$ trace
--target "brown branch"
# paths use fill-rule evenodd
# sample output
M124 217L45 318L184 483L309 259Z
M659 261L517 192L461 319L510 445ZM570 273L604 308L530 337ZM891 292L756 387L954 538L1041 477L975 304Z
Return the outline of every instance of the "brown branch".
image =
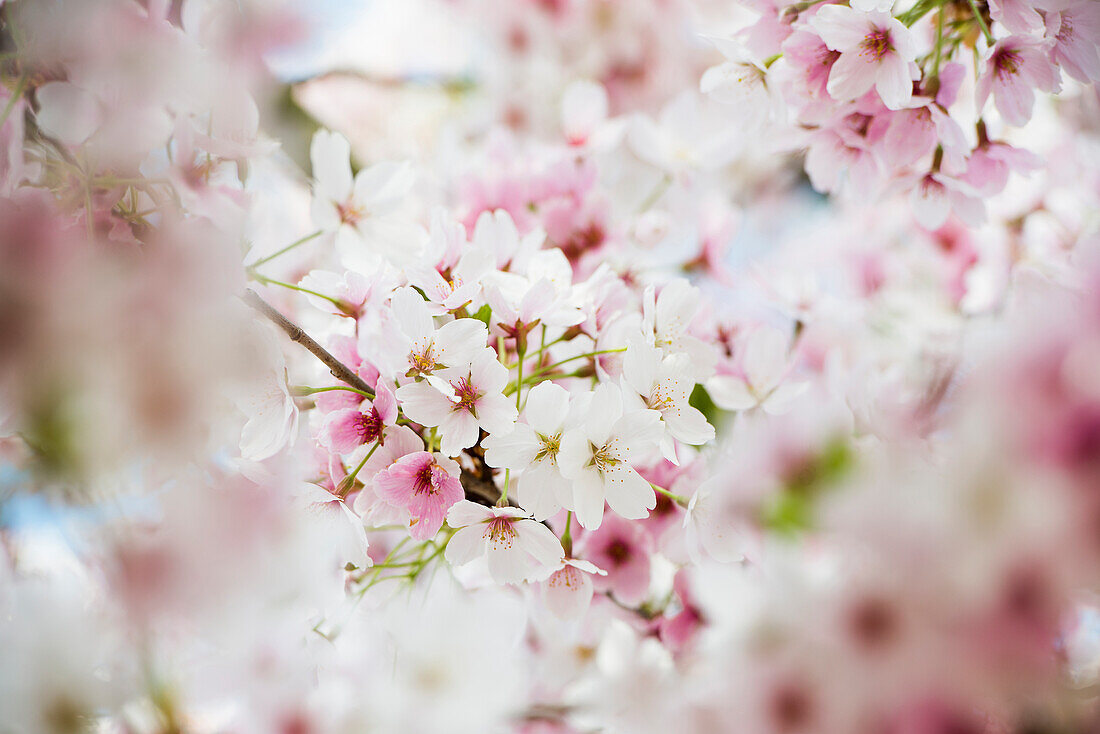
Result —
M313 354L327 366L333 376L350 386L364 393L370 398L374 399L374 392L369 385L353 371L337 359L301 329L251 289L246 289L243 299L248 305L261 313L283 330L292 341L301 345Z

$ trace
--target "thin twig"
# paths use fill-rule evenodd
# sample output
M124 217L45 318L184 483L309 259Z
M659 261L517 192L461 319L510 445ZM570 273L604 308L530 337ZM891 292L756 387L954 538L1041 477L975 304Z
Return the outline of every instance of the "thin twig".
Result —
M261 313L282 329L292 341L301 345L313 354L327 366L334 377L364 393L373 400L374 392L368 384L353 371L337 359L301 329L251 289L247 289L243 297L244 301L250 306Z

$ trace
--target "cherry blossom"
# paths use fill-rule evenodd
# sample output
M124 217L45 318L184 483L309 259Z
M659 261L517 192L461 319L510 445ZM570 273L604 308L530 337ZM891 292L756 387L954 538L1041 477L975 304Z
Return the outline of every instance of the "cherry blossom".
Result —
M1040 44L1018 37L1010 37L997 42L988 52L977 85L977 100L979 105L984 105L992 93L996 107L1007 123L1017 126L1025 125L1031 119L1034 103L1034 89L1054 93L1061 87L1057 68L1051 63Z
M561 567L552 573L542 584L543 597L548 609L559 618L566 620L575 620L582 617L591 603L594 591L592 577L607 573L588 561L570 558L563 558Z
M902 109L912 97L912 82L918 78L911 65L918 53L908 28L888 14L877 10L868 12L836 5L825 5L811 18L810 24L829 48L840 53L830 72L827 87L828 94L841 101L857 99L874 87L888 109Z
M630 519L641 519L656 505L654 491L630 464L630 459L655 447L663 432L660 413L646 409L624 411L621 391L612 383L602 383L577 410L586 417L583 423L562 433L558 457L559 470L572 484L572 506L581 525L590 530L596 530L602 522L605 501L615 513Z
M415 175L409 163L379 163L360 171L353 179L350 164L350 144L343 135L320 129L314 136L310 151L315 180L312 214L315 224L325 230L335 232L337 246L347 264L365 271L371 269L372 255L378 255L396 262L411 262L422 243L423 237L421 229L404 218L399 211L399 205L415 183Z
M373 480L374 490L382 500L394 506L406 508L411 516L411 536L419 540L429 539L438 532L449 509L463 498L464 494L459 480L460 468L456 462L438 453L434 455L423 450L402 456L377 474Z
M549 518L563 507L572 505L572 496L568 489L568 483L561 475L557 461L563 432L569 412L569 393L559 385L546 381L539 384L529 390L522 414L523 420L516 422L512 431L493 433L484 442L486 463L494 467L508 469L518 476L516 487L516 500L539 521Z
M789 339L779 330L773 327L763 326L756 329L745 339L741 361L742 375L717 375L706 382L708 392L719 406L728 410L744 410L759 406L769 413L781 413L789 409L790 403L809 387L806 382L791 382L786 380L789 369Z
M498 583L515 584L547 575L562 559L562 547L556 536L545 526L528 517L521 509L507 507L489 508L464 500L451 507L446 519L450 526L458 529L448 544L445 555L452 564L463 565L484 554L487 559L490 576Z
M478 439L479 428L494 433L506 432L514 425L517 415L516 406L501 393L508 380L507 371L497 360L495 352L486 348L479 353L467 367L447 367L425 380L401 386L395 393L403 412L413 420L426 426L439 428L441 436L440 446L444 454L455 457L463 449L471 447Z

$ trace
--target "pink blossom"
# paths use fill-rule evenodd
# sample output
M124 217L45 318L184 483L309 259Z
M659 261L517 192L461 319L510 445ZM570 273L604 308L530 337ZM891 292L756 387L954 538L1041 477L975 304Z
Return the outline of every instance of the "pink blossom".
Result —
M680 603L680 611L672 617L666 616L659 621L658 631L662 642L675 652L683 650L693 641L704 624L703 613L692 594L685 569L680 569L674 577L673 590Z
M375 477L373 484L378 496L391 505L407 508L410 514L411 536L418 540L425 540L434 536L440 529L448 510L465 496L459 479L460 469L458 463L438 453L432 454L425 451L419 451L402 457Z
M874 87L885 105L891 109L901 109L912 96L912 82L920 76L910 67L918 53L909 30L901 23L888 14L876 11L867 13L837 5L825 5L811 18L810 25L818 33L829 48L841 54L830 70L827 91L835 100L844 101L857 99Z
M979 109L984 105L992 92L996 107L1007 123L1016 126L1023 126L1031 119L1034 102L1034 88L1053 93L1060 90L1060 82L1058 70L1048 58L1044 48L1035 41L1013 36L997 42L989 51L981 74L977 82L976 97Z
M597 566L606 570L606 575L593 580L598 591L611 591L620 602L633 606L639 604L646 598L650 584L650 559L651 545L650 538L639 525L612 514L605 518L599 529L585 534L579 553Z
M397 416L397 404L393 393L383 378L379 378L375 385L375 400L364 399L358 408L346 408L334 411L327 416L319 436L321 444L335 453L345 454L364 444L384 441L384 428L395 424Z
M990 13L993 19L1002 23L1012 34L1027 34L1043 28L1043 19L1034 7L1034 0L989 0Z
M971 153L965 174L960 179L984 196L992 196L1003 191L1008 181L1009 173L1013 170L1026 173L1036 169L1041 165L1041 161L1035 154L1000 141L985 141Z
M1085 0L1057 12L1048 12L1045 17L1046 37L1054 41L1050 54L1052 60L1063 68L1069 76L1085 84L1100 80L1100 5L1091 0Z

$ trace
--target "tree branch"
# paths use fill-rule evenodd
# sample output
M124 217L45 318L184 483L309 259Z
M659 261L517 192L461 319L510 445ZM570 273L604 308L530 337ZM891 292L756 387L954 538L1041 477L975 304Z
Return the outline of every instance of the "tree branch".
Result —
M374 395L373 389L353 371L337 359L301 329L251 289L247 289L243 297L244 302L265 316L283 330L292 341L301 345L317 357L329 368L332 375L346 384L363 392L373 399Z

